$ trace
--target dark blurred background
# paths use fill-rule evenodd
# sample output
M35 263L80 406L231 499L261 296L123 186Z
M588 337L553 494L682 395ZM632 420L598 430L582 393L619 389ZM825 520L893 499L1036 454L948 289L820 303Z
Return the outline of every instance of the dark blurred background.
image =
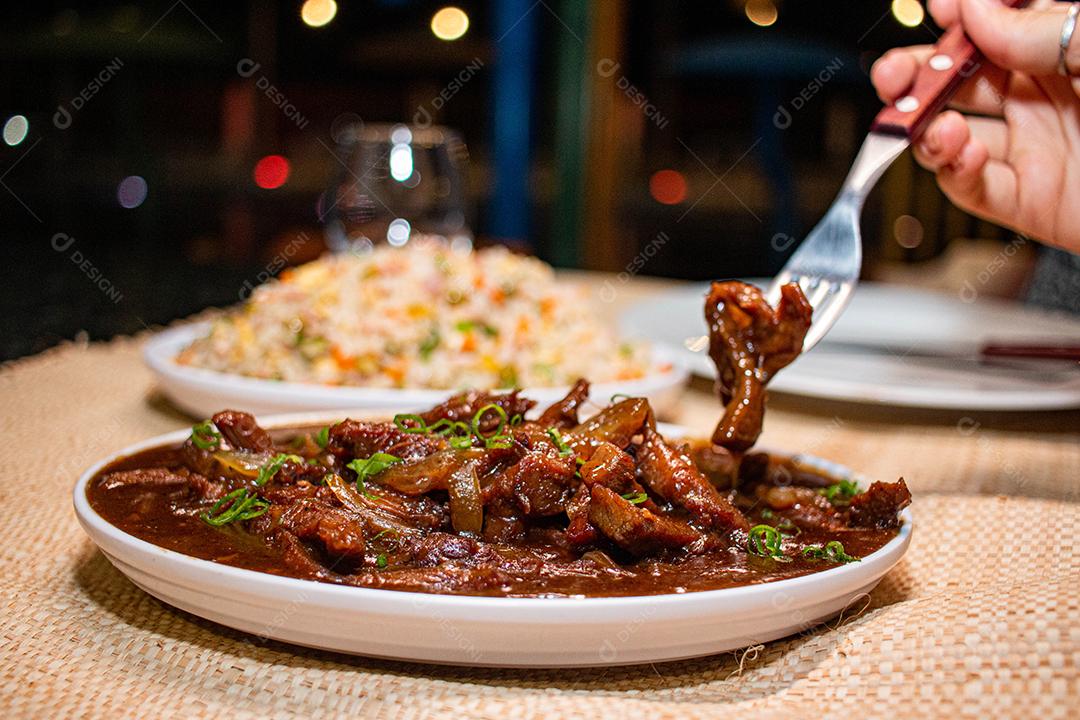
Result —
M290 264L313 259L323 251L318 199L342 168L334 153L335 130L345 122L442 124L458 130L470 151L465 191L478 243L507 242L562 267L631 272L691 279L772 273L830 204L879 105L866 75L874 59L891 46L932 42L938 32L917 0L718 0L714 2L523 0L446 4L403 0L314 0L271 3L165 1L156 3L9 3L2 9L0 95L0 224L0 299L0 359L34 353L85 330L92 340L140 330L212 306L237 302L237 289L271 268L287 247ZM928 176L903 157L880 184L863 218L870 275L880 263L925 263L942 253L951 237L1007 237L948 206Z

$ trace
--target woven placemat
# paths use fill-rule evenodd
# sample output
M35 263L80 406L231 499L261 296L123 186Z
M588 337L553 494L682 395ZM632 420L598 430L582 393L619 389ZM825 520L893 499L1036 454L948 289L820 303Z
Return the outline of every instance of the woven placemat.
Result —
M4 541L0 548L0 705L9 717L288 717L292 716L537 718L542 717L855 717L886 716L1075 717L1080 701L1080 580L1077 427L999 429L985 417L975 430L934 422L841 419L839 424L783 408L770 415L768 440L773 446L806 448L861 469L908 475L916 495L914 540L906 557L864 602L840 621L745 652L667 664L565 671L450 668L372 660L259 641L171 608L141 592L108 563L81 531L71 509L69 491L77 475L93 461L138 439L183 426L187 421L159 398L139 360L137 341L120 341L103 345L70 345L0 369L5 461L0 467ZM691 395L685 412L695 424L716 415L708 398Z

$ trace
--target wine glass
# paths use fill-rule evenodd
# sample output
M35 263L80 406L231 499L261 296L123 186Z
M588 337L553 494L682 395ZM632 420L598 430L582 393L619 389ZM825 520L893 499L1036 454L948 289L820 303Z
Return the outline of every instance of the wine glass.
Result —
M462 176L468 156L464 142L455 131L439 126L419 127L400 124L365 124L357 119L337 125L333 132L342 169L319 201L319 215L324 222L328 247L334 252L366 250L382 242L399 247L420 235L439 238L459 249L471 248L473 237L467 219Z

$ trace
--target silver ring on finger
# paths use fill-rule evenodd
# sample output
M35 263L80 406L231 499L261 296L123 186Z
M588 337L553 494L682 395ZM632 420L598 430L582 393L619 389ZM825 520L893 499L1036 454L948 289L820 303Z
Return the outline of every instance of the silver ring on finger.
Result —
M1070 73L1066 61L1066 56L1073 36L1076 28L1078 16L1080 13L1080 2L1075 2L1070 5L1062 27L1059 43L1058 72L1061 76L1069 77Z

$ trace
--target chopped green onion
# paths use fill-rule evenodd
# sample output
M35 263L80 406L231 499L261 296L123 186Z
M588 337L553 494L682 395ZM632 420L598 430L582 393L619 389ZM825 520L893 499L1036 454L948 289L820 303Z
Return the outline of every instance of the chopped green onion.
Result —
M510 418L509 424L512 426L516 426L521 425L524 421L524 417L520 414L516 414Z
M484 323L470 320L459 321L455 326L457 330L463 333L476 329L480 330L486 335L490 337L496 337L499 333L497 329Z
M497 388L513 388L518 386L518 374L516 368L511 365L506 365L499 369Z
M355 472L357 476L357 487L366 497L373 497L366 489L366 482L368 478L376 475L394 464L402 462L402 459L388 453L376 452L371 457L362 459L357 458L348 463L347 467Z
M394 424L398 429L408 433L425 433L429 431L426 423L422 417L416 414L403 414L396 415L393 419ZM408 421L416 422L416 425L407 425Z
M535 363L533 367L536 373L543 375L550 382L554 382L556 373L556 369L554 365L547 363Z
M222 436L210 420L206 420L193 426L190 438L193 444L200 449L205 450L214 450L218 448Z
M803 549L803 555L815 559L821 559L839 563L859 562L861 558L855 557L847 554L841 541L834 540L826 543L824 547L820 545L816 545L808 546Z
M433 434L442 435L451 434L455 428L455 423L447 418L442 418L426 428L426 432Z
M632 399L632 396L624 393L616 393L611 396L610 401L611 404L615 404L617 402L621 400L619 399L625 400Z
M503 449L510 448L513 443L512 439L506 435L496 435L490 437L484 438L485 447L489 449Z
M376 564L378 568L385 568L388 563L387 556L384 554L377 555Z
M377 540L383 536L388 534L395 533L395 531L388 529L384 529L379 532L370 538L370 541L374 541Z
M631 493L623 494L621 497L632 504L637 505L645 502L649 498L645 492L638 492L636 493Z
M769 508L764 508L760 514L763 519L772 519L775 517L775 513Z
M238 520L249 520L264 514L268 509L270 504L245 488L240 488L231 492L214 503L210 510L201 514L200 518L209 525L216 527L221 527Z
M259 469L258 476L255 482L260 486L265 484L274 477L286 461L290 461L300 464L304 464L304 459L296 455L277 454L268 462Z
M438 347L441 342L441 337L437 328L433 327L428 335L421 343L419 347L419 354L422 360L427 361Z
M462 450L472 448L473 438L471 434L470 435L460 436L456 436L450 439L449 443L453 449Z
M506 411L500 406L494 403L489 403L476 412L472 419L471 426L473 433L479 438L485 437L480 428L483 419L486 413L490 411L494 411L499 420L498 426L492 434L486 437L493 437L501 434L508 420Z
M320 448L324 449L328 446L330 426L325 426L315 435L315 442Z
M550 426L546 432L559 450L560 455L564 457L574 454L574 451L563 439L556 428Z
M769 525L759 524L750 530L748 541L748 549L752 554L764 557L768 557L781 562L789 562L790 558L785 557L782 550L782 534L775 528Z
M835 505L845 505L850 504L850 500L859 493L859 488L856 482L849 480L842 480L837 483L825 488L819 489L818 492L823 495L830 502Z

